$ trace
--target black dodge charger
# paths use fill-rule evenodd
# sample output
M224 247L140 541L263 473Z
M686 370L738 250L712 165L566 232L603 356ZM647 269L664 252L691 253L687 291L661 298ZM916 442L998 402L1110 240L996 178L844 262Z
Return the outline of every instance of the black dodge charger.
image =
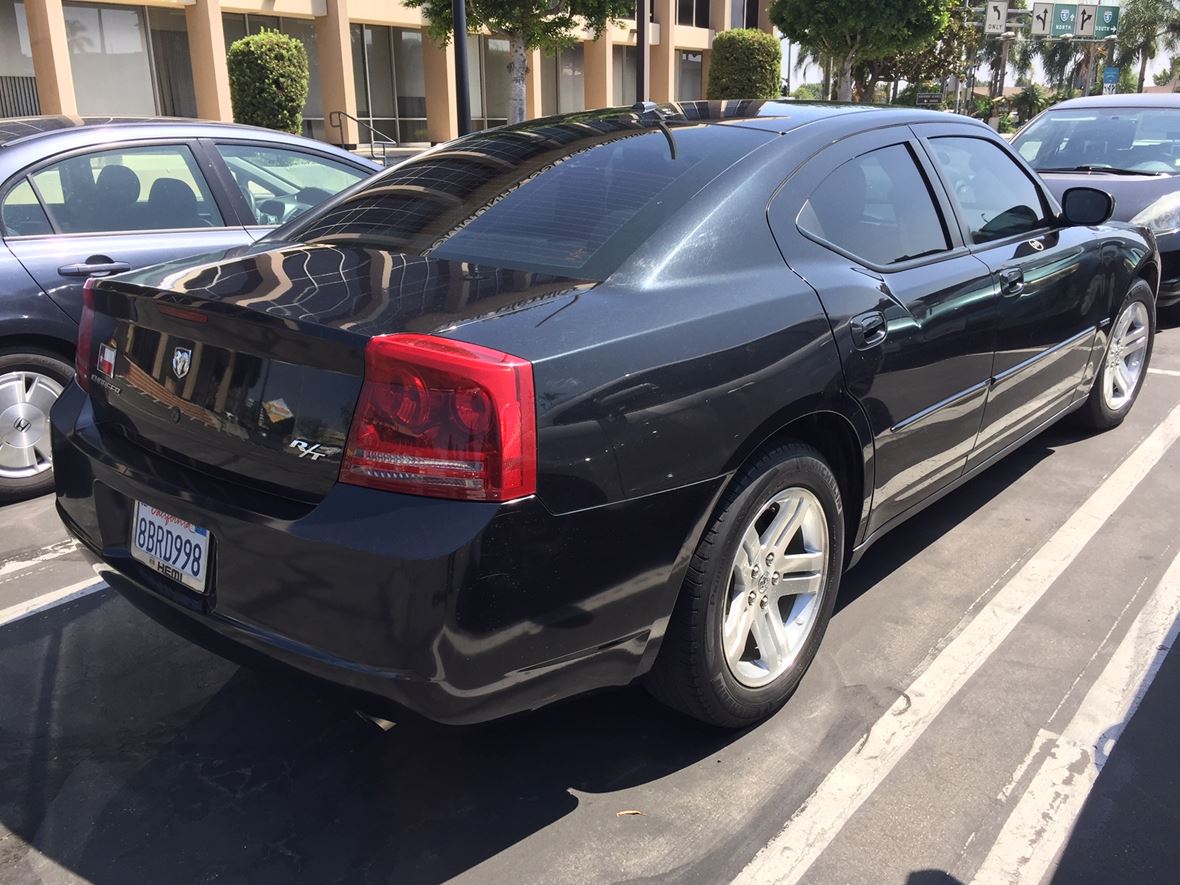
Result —
M716 102L622 108L532 121L455 140L362 183L252 247L92 282L86 293L75 379L51 413L59 511L107 581L150 615L211 648L242 659L277 662L348 691L360 708L392 718L406 708L445 723L474 723L642 677L659 698L707 722L740 727L766 716L787 700L817 652L844 572L880 536L1071 411L1095 430L1116 426L1135 403L1151 353L1160 265L1151 233L1109 222L1111 198L1080 187L1055 200L1019 156L982 124L917 110L772 102Z

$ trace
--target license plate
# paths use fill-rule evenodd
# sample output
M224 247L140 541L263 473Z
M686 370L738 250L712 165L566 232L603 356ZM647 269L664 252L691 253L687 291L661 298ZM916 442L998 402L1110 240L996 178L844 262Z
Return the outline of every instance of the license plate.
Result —
M163 575L199 593L206 593L206 575L209 551L209 535L207 530L163 511L137 501L131 531L131 552L133 557Z

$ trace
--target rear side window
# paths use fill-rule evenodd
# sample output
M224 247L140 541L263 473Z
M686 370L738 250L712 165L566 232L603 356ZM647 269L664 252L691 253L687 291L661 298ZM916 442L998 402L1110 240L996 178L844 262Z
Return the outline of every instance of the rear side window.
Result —
M379 248L512 269L603 280L620 262L716 175L770 138L765 133L731 127L670 124L666 131L627 115L605 120L542 121L464 138L373 178L359 189L274 236L307 242L359 242Z
M894 145L872 151L845 163L827 177L804 204L796 220L801 231L872 264L885 266L945 251L949 245L942 219L932 199L927 183L907 145Z
M96 233L126 231L219 227L224 224L204 179L187 145L164 145L114 149L71 157L34 172L30 177L61 233Z
M53 232L49 221L28 179L23 179L7 193L0 208L0 225L5 235L10 237L47 235Z
M974 243L980 243L1033 231L1044 225L1045 214L1040 195L1034 184L1012 158L996 145L985 139L953 136L930 138L929 143L962 213L966 218Z

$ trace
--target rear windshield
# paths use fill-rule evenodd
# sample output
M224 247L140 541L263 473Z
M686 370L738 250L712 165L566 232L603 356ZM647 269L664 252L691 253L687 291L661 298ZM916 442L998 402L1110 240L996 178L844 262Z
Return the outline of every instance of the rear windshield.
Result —
M1108 168L1114 171L1174 174L1180 171L1180 109L1162 108L1107 107L1048 110L1014 139L1014 147L1038 171L1068 171L1091 168Z
M603 280L666 219L720 172L770 138L766 133L729 126L672 124L666 130L628 114L610 118L546 120L467 137L377 176L311 217L277 232L273 238L301 242L354 243L401 252L513 269Z

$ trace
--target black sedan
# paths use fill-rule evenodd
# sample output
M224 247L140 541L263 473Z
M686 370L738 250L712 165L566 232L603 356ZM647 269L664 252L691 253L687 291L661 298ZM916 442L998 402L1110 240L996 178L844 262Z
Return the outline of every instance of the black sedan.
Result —
M651 105L551 118L463 137L361 184L245 251L216 260L176 262L88 286L76 378L51 413L60 513L107 581L157 620L228 656L279 663L350 691L359 707L394 719L404 707L445 723L475 723L643 677L657 697L706 722L742 727L785 702L814 657L835 603L841 576L882 535L1071 411L1096 430L1116 426L1134 405L1151 353L1160 260L1149 233L1107 222L1112 202L1102 191L1075 189L1059 205L1015 153L982 124L923 111L768 102Z
M1037 170L1055 195L1082 184L1109 192L1116 200L1114 218L1143 226L1154 232L1161 255L1161 287L1157 295L1158 307L1180 318L1180 93L1096 95L1058 103L1034 119L1013 140L1014 147Z

